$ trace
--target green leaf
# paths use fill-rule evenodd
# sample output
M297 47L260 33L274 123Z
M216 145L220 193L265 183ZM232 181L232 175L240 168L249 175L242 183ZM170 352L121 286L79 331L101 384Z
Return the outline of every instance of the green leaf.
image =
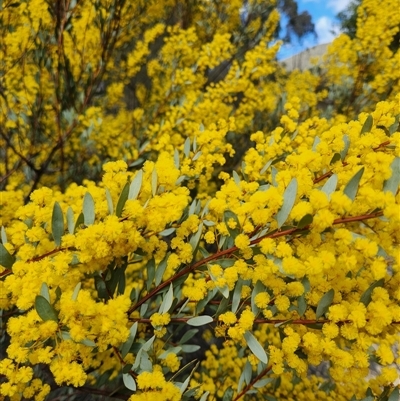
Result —
M93 198L89 192L86 192L83 202L83 208L84 224L87 226L94 224L95 220L95 204Z
M364 123L360 134L362 135L366 133L370 132L373 125L373 119L372 115L368 115L368 116Z
M178 353L182 351L182 347L178 346L179 347L171 347L169 348L159 355L158 356L159 359L165 359L168 355L172 353L177 355Z
M7 242L7 237L4 226L1 226L1 242L4 244L8 243Z
M224 213L224 221L225 223L231 238L234 239L235 239L240 232L241 231L239 221L237 215L233 212L229 210L226 210ZM228 223L232 218L236 223L236 227L233 229L229 227Z
M325 193L327 196L329 200L332 193L336 190L338 179L338 178L337 174L335 174L330 177L321 189L321 191Z
M66 215L67 225L68 231L70 234L74 234L75 226L74 217L74 213L71 207L68 207Z
M361 179L364 172L364 167L362 167L351 179L348 183L344 189L344 194L348 196L353 202L355 198L358 191L359 184Z
M264 349L250 331L246 331L244 335L244 337L249 348L254 355L262 362L266 364L268 363L268 358L266 353Z
M96 347L96 343L92 340L88 339L85 339L80 342L80 343L86 346L91 347Z
M342 151L340 152L341 160L343 161L345 158L347 154L350 144L350 140L349 136L345 134L342 138L344 143L344 147Z
M335 163L336 162L341 160L341 156L340 153L335 153L332 158L329 164L330 164L330 165Z
M201 397L199 401L207 401L209 395L209 391L206 391Z
M372 293L375 288L379 287L383 287L384 283L384 279L379 279L381 280L376 281L370 285L370 286L363 294L360 299L360 302L364 304L367 307L371 301L372 299Z
M155 272L155 285L158 286L161 282L167 266L167 261L170 255L171 254L167 254L164 258L160 263L157 268Z
M103 299L108 300L109 298L106 285L103 279L99 276L95 276L95 285L97 292L98 297L101 299Z
M260 380L259 380L255 383L254 383L253 387L256 388L260 388L264 387L269 384L275 379L273 378L265 378Z
M232 172L233 179L234 177L234 182L239 186L241 181L239 176L237 172L234 169Z
M237 282L236 283L232 298L232 302L231 311L235 314L239 306L241 299L241 292L243 285L243 279L239 278Z
M400 399L400 389L398 386L394 388L388 399L388 401L399 401Z
M384 193L388 191L393 193L393 195L397 195L396 194L399 189L400 183L400 157L396 157L392 162L390 168L391 166L392 173L391 177L387 180L385 181L383 189L384 189Z
M297 305L299 316L303 316L307 308L307 305L304 293L303 295L297 298Z
M122 358L126 358L125 357L129 352L134 340L136 336L138 326L138 322L135 322L131 327L129 336L126 342L122 345L121 350L121 354Z
M129 183L126 183L121 193L117 203L116 210L116 215L117 217L121 217L122 212L126 202L128 198L129 190Z
M134 379L131 374L127 373L126 373L122 375L123 377L123 382L126 388L134 392L136 391L136 383Z
M328 310L333 300L335 291L333 290L335 289L331 289L326 293L325 293L319 302L317 308L316 313L316 317L317 319L324 315Z
M182 351L184 354L188 353L192 353L198 351L201 347L197 345L182 345Z
M108 188L105 188L106 197L108 209L110 215L112 215L114 211L113 202L111 194Z
M142 184L143 174L143 170L139 170L132 181L130 185L129 190L128 199L136 199L138 196L139 195Z
M252 292L251 299L251 309L252 311L256 316L259 311L258 307L255 304L255 300L254 302L256 295L257 295L261 292L265 291L265 287L262 283L262 282L258 280L255 285Z
M149 260L146 266L147 278L146 283L146 287L148 291L150 289L155 276L155 262L154 258L153 258Z
M397 115L395 119L395 121L389 128L389 134L392 135L396 132L397 132L399 125L400 115Z
M184 149L183 151L186 158L188 158L190 153L190 138L188 138L190 137L186 138L184 145Z
M53 320L54 321L58 322L58 318L56 313L54 309L46 298L40 295L37 295L35 299L35 308L38 314L43 321Z
M2 243L0 243L0 265L6 268L11 269L15 261L15 257L11 255L10 254L7 249L6 249Z
M50 296L49 289L46 283L42 283L40 291L40 295L43 296L50 304Z
M186 331L182 337L179 343L179 344L183 344L188 341L195 335L197 334L199 330L197 329L191 329L187 331Z
M71 299L74 301L76 301L80 290L81 288L81 282L80 282L75 286Z
M231 401L233 398L234 391L232 387L228 387L225 391L223 395L222 401Z
M199 316L192 318L187 321L187 324L193 326L200 326L208 324L212 322L213 322L213 318L211 316L203 315L204 316Z
M83 224L84 224L84 214L82 213L80 213L75 224L74 228L74 232L76 232L77 229Z
M309 214L305 214L307 215L303 216L297 224L297 228L300 229L301 229L309 225L313 222L313 215Z
M159 310L160 313L167 313L171 307L173 302L174 297L173 296L173 286L171 282L170 285L169 289L164 298Z
M191 237L189 242L192 247L194 254L196 253L200 240L203 228L203 223L202 221L199 225L198 231Z
M64 222L62 210L58 202L55 202L53 207L52 218L52 233L54 241L57 247L61 246L61 238L64 233Z
M179 153L177 149L175 149L174 154L174 164L177 170L180 166L180 162Z
M176 231L176 228L175 227L171 227L171 228L164 229L163 231L159 232L159 235L164 236L168 236L170 235Z
M276 215L276 219L278 224L278 228L281 228L287 219L292 209L296 199L297 191L298 184L296 178L293 178L290 182L285 191L283 195L284 199L282 207Z

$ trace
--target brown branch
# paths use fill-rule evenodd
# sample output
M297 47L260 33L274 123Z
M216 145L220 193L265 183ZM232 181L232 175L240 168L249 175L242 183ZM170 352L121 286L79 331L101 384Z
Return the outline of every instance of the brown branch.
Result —
M248 384L233 400L233 401L237 401L238 400L246 394L254 385L254 384L267 374L269 373L272 368L272 365L271 365L267 367Z
M225 256L228 256L239 250L236 246L232 247L216 253L193 264L188 266L155 288L151 291L128 310L128 314L130 314L137 309L144 303L155 295L164 288L167 287L176 280L197 269L201 266L207 263ZM301 229L297 228L297 227L281 231L277 231L271 234L267 234L250 242L250 246L254 245L267 238L277 238L301 232L310 228L310 226L307 226ZM383 215L382 211L377 212L365 215L345 218L339 218L333 221L333 225L364 220L379 217Z

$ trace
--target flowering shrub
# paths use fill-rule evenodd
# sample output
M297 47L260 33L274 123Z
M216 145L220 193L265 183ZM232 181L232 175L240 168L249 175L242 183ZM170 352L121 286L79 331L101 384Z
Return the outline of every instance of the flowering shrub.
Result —
M248 2L253 15L244 24L239 17L241 2L141 2L107 1L56 2L50 6L41 0L2 5L1 26L5 44L1 56L1 149L2 199L0 259L0 303L5 353L0 362L0 399L49 399L68 385L95 394L132 400L362 400L398 400L398 385L400 305L399 208L400 159L399 58L389 50L390 39L398 32L400 17L391 3L365 0L359 10L360 25L354 40L341 36L331 46L325 62L314 71L285 73L274 59L279 45L270 43L279 17L272 4Z

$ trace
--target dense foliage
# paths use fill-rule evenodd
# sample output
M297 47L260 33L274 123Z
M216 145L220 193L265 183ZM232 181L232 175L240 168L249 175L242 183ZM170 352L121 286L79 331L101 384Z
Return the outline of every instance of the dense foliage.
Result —
M0 290L1 323L0 400L64 400L86 391L99 399L154 400L369 400L398 400L398 381L400 309L399 194L400 166L400 58L391 45L399 31L400 19L395 0L364 0L357 10L356 36L341 35L331 44L323 62L310 71L287 73L276 60L279 15L273 1L240 1L116 0L8 1L1 3L0 26L3 41L0 51L0 171L1 199Z

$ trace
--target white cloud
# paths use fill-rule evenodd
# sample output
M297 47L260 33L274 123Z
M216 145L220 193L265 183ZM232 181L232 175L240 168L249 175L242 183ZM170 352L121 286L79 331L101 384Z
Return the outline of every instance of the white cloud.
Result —
M323 16L317 20L315 24L315 29L318 36L317 40L319 44L331 42L338 34L339 33L337 27L331 18L330 18L326 16Z
M345 9L351 2L351 0L329 0L327 6L332 9L335 13L336 14Z

